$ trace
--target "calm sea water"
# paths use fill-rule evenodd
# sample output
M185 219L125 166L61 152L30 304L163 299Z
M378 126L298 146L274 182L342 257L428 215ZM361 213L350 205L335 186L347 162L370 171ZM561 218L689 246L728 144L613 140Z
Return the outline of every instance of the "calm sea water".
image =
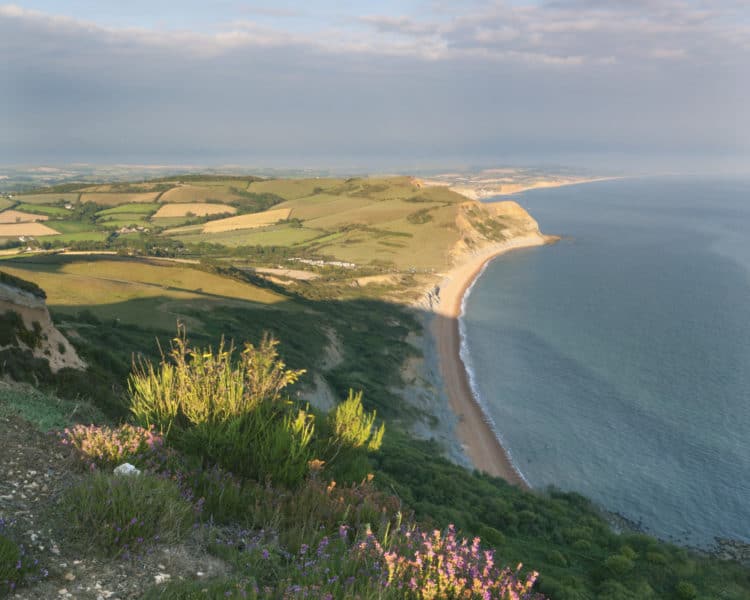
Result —
M534 488L550 486L583 493L608 510L619 512L660 537L694 545L709 545L716 536L750 541L750 181L658 178L598 183L525 193L517 198L539 222L544 232L568 236L555 246L515 252L491 262L466 299L463 330L475 386L515 464Z

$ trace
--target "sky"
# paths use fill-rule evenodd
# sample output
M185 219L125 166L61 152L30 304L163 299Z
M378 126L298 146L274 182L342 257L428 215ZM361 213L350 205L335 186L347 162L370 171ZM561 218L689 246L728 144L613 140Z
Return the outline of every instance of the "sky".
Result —
M229 164L295 168L337 166L403 170L413 167L518 164L621 170L748 170L750 162L750 0L349 0L264 1L236 0L33 0L9 5L0 4L0 165L95 163L166 164Z

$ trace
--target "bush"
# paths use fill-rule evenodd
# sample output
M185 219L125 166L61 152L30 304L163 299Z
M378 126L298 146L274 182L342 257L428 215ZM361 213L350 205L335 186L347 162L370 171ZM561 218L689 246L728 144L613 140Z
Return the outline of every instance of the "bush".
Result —
M22 544L18 544L14 541L12 533L13 523L0 517L0 598L7 593L11 593L20 585L27 581L33 581L46 577L48 573L46 569L40 567L37 560L29 556L26 547Z
M244 573L244 584L233 581L223 582L213 593L224 591L230 597L271 598L313 597L318 598L406 599L425 600L455 598L475 599L486 598L513 598L528 600L542 598L531 590L537 573L520 574L521 564L514 570L496 566L494 552L483 549L478 537L470 542L457 537L451 526L444 532L425 533L411 525L383 530L378 536L367 528L353 536L349 527L343 524L335 534L323 537L293 550L282 545L275 531L244 532L237 538L217 539L211 547L212 551ZM165 588L163 597L169 597L178 587Z
M126 424L116 428L92 425L88 426L80 425L65 429L60 435L62 444L71 448L76 459L87 468L108 469L128 461L141 466L163 447L163 438L152 430Z
M168 442L184 452L201 458L205 467L217 465L239 476L294 487L303 481L317 449L333 458L346 455L355 458L380 446L385 428L373 431L374 415L365 413L361 404L361 394L350 392L349 399L342 404L331 419L329 437L312 444L315 432L314 416L281 394L288 385L295 383L305 371L288 369L277 353L278 341L265 335L257 348L248 342L236 361L234 347L221 341L216 352L211 348L190 348L181 326L168 354L157 368L145 361L135 364L129 380L132 414L143 427L154 427L166 437ZM361 461L351 459L348 464L350 470L363 477Z
M177 483L147 475L117 476L98 473L89 477L82 483L68 490L62 500L62 514L71 539L77 540L85 547L93 547L110 556L129 555L140 553L156 542L174 542L180 539L193 522L193 506L182 496Z

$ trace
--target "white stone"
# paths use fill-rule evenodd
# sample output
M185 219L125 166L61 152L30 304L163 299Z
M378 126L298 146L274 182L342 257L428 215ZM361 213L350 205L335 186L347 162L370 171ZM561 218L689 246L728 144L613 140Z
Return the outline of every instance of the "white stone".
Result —
M129 463L124 463L116 467L113 471L115 475L122 475L124 476L137 475L141 474L141 471Z

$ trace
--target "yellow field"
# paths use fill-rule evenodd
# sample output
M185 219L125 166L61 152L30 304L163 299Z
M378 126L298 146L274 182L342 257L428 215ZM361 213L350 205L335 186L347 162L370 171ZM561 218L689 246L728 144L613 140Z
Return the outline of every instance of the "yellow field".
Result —
M44 221L50 218L46 215L32 214L14 210L7 210L0 213L0 224L21 223L26 223L38 221Z
M160 197L160 201L164 203L201 203L208 199L224 201L229 201L239 199L229 188L233 187L225 184L213 186L183 184L167 191ZM243 190L247 185L240 181L233 186Z
M5 237L32 236L37 237L55 235L59 235L59 232L40 223L34 222L28 223L0 224L0 238Z
M230 231L240 229L247 229L267 226L275 223L280 220L288 219L292 211L288 209L276 209L263 212L237 216L206 223L203 227L203 233L216 233Z
M162 205L152 218L162 218L181 217L186 216L190 213L195 216L201 216L225 213L236 214L236 208L228 205L207 203L175 203Z
M81 202L92 202L104 206L117 206L121 204L132 203L141 203L154 202L159 193L155 192L135 193L116 193L94 192L92 193L85 193L81 194Z
M233 279L197 270L185 265L160 265L134 260L99 260L52 263L42 266L20 261L3 263L3 270L11 274L36 283L46 291L48 305L59 309L76 310L80 307L95 307L98 314L104 317L173 331L176 318L186 322L194 329L200 329L201 323L195 312L209 311L219 305L242 306L281 306L286 299L275 292Z

